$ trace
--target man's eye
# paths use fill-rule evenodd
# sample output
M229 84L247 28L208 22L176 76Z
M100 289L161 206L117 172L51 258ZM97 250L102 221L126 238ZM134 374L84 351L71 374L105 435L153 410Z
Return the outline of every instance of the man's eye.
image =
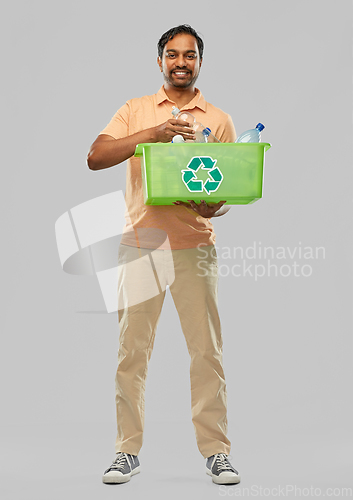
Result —
M176 56L173 54L167 54L167 57L169 58L173 58Z
M196 55L188 55L188 57L187 55L188 59L195 59L196 57Z

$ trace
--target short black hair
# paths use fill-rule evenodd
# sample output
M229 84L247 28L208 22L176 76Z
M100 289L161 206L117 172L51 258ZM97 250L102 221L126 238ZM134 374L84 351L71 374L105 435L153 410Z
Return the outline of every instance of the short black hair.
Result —
M201 60L203 56L204 45L203 41L196 31L189 25L185 24L170 29L162 35L157 45L158 51L158 56L162 59L163 51L165 46L169 40L174 38L175 35L184 33L189 34L195 37L197 42L200 56Z

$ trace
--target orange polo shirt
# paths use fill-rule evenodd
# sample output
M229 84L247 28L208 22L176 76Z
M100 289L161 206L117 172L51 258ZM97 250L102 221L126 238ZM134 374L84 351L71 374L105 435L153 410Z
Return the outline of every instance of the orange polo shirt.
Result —
M126 211L125 215L126 223L121 242L126 245L148 248L164 248L179 249L196 248L200 243L208 245L215 245L215 235L213 226L210 219L200 216L190 208L174 205L168 206L144 205L140 159L133 156L127 162L126 191L125 195ZM157 94L131 99L117 111L107 126L99 133L109 135L115 139L123 138L146 129L157 126L172 118L172 108L177 105L169 99L162 85ZM195 97L180 111L190 111L198 121L209 127L214 135L222 142L234 142L236 138L234 126L230 116L205 100L200 90L196 89ZM156 237L157 232L160 236L165 232L169 239L161 246ZM138 234L144 234L142 245L138 239ZM142 231L150 227L152 231Z

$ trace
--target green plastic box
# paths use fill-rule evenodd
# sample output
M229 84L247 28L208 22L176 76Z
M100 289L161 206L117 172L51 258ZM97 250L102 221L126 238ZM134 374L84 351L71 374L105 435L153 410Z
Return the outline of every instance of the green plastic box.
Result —
M272 146L268 143L211 143L207 144L181 143L146 143L137 145L134 156L141 157L141 164L144 198L144 204L149 205L169 205L178 200L182 201L193 200L198 204L202 199L213 204L225 199L228 205L248 204L253 203L262 197L263 181L264 153Z

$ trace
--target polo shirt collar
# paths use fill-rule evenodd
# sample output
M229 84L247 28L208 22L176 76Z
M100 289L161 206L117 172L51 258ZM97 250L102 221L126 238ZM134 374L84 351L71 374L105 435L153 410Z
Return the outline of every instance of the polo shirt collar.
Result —
M193 109L197 107L203 111L206 112L206 104L207 104L200 90L196 88L196 94L194 98L187 104L180 110L189 110ZM158 105L167 100L168 101L174 104L177 104L171 100L167 95L164 89L164 88L163 84L157 94L157 103Z

